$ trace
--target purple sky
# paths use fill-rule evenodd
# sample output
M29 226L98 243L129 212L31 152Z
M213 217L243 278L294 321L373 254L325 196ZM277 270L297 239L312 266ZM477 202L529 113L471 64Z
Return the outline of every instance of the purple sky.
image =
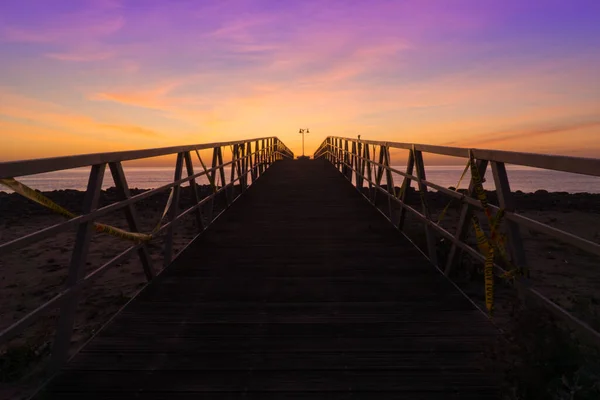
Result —
M600 1L428 0L390 1L252 1L2 0L0 10L0 132L9 144L0 147L0 160L266 136L277 135L298 153L300 145L299 127L311 127L306 146L312 151L327 135L357 136L376 139L594 156L600 156Z

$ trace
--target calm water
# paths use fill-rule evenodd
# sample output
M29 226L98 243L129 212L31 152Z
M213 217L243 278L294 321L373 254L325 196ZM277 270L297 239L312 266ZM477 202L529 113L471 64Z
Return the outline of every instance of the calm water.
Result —
M574 174L544 170L526 167L508 166L508 173L512 189L528 192L544 189L550 192L559 191L575 193L579 192L600 193L600 178ZM89 172L89 168L75 169L22 177L17 179L30 187L43 191L48 191L64 189L85 190ZM151 189L168 183L173 180L174 168L125 167L125 172L130 188ZM427 180L446 187L456 186L464 167L460 166L428 166L426 170ZM494 188L491 170L487 172L484 186L488 189ZM105 189L115 185L107 169L103 186ZM199 184L208 184L207 177L203 176L197 179ZM402 178L398 175L394 175L395 186L399 186ZM468 185L468 175L463 181L460 187L465 189ZM230 169L225 168L226 180L230 178ZM7 188L0 186L1 191L10 192ZM394 166L399 170L405 170L404 166Z

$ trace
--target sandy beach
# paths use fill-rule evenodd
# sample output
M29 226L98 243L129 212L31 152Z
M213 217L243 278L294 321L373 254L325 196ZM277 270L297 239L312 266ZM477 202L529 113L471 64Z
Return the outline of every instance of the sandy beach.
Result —
M64 287L75 236L75 230L60 234L24 249L3 255L0 259L0 329L4 329L54 296ZM523 236L533 283L540 291L571 311L595 328L600 330L600 298L594 289L600 285L600 272L597 258L543 236L524 230ZM73 352L88 340L113 314L145 285L146 279L138 258L134 255L123 263L108 271L84 291L77 313L72 346ZM597 242L600 237L600 195L589 194L550 193L539 191L535 193L515 193L517 211L528 217ZM33 325L21 336L2 348L1 381L6 382L19 381L37 369L49 352L54 333L57 312L45 316ZM1 192L0 197L0 244L65 220L63 218L16 194L8 194ZM92 241L85 271L91 272L128 247L131 243L109 236L96 234ZM455 276L462 289L483 305L483 290L482 265L463 259ZM163 193L140 202L136 207L140 220L142 232L150 232L157 223L166 203L168 193ZM199 231L192 213L185 218L175 233L175 253L183 248ZM44 194L59 204L75 212L81 207L84 193L76 191L55 191ZM418 244L423 245L423 227L415 217L408 216L405 232ZM455 231L461 203L454 200L442 224L450 233ZM430 203L433 215L437 215L450 202L447 197L438 193L430 193ZM162 267L162 243L158 241L148 246L156 272ZM128 229L121 210L98 221L121 228ZM499 291L497 304L499 324L503 324L502 318L509 319L502 300L503 292ZM114 188L101 193L101 206L117 201ZM420 210L420 196L412 189L407 192L407 203ZM181 208L191 203L190 191L186 187L182 191ZM215 212L224 208L223 198L215 203ZM205 186L200 189L203 196L210 192L210 187ZM496 203L495 194L491 192L487 194L492 203ZM134 188L133 195L143 191Z
M3 255L0 259L0 329L4 329L57 294L64 288L75 237L75 229L59 234L34 245ZM107 271L84 290L79 304L71 348L73 352L83 344L124 304L145 285L146 279L139 257L135 254L124 262ZM55 330L57 311L46 315L26 329L25 333L0 349L0 382L16 382L39 368L49 352ZM64 221L64 218L18 195L0 192L0 244ZM86 273L92 272L130 246L130 242L104 234L95 234L92 240L86 265ZM157 194L138 203L136 207L142 232L150 233L157 224L165 206L169 192ZM193 213L181 220L174 234L174 255L200 232ZM81 208L84 196L83 192L68 190L43 193L50 199L74 212ZM148 247L154 269L157 273L163 266L163 252L161 238L156 238ZM102 217L99 222L128 230L123 210ZM102 192L100 206L112 204L117 199L115 189L110 189ZM180 208L185 209L192 204L191 192L184 186L181 193ZM215 215L225 207L223 196L219 195L215 204ZM209 194L212 189L208 186L198 187L202 197ZM142 193L141 189L131 189L132 195Z
M532 283L539 291L579 317L596 329L600 329L600 297L595 289L600 285L600 271L598 267L598 257L539 233L522 228L521 232ZM594 242L600 242L600 195L585 193L572 194L564 192L549 193L545 191L538 191L534 193L525 193L518 191L514 193L516 212L529 218ZM479 262L474 262L466 255L457 261L461 264L457 268L454 277L465 291L483 304L483 265ZM435 220L450 201L450 207L440 225L454 235L458 222L461 204L457 199L451 202L446 195L433 191L428 196L431 213ZM426 253L423 224L409 213L406 222L405 233ZM406 203L421 212L420 194L412 188L407 193ZM443 258L449 250L450 244L443 241L438 241L438 252ZM496 192L486 191L490 204L498 204ZM471 227L468 241L475 247L473 230ZM483 226L486 217L480 212L479 218ZM502 302L499 298L497 302L498 309L502 309Z

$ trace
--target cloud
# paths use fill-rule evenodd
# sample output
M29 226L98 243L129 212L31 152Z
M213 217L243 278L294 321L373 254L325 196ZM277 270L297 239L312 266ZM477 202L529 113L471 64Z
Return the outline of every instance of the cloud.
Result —
M89 62L106 60L114 57L116 53L107 51L108 52L90 53L78 53L74 52L66 53L50 53L46 54L47 57L63 61L82 62Z
M112 130L116 130L121 132L148 137L159 137L163 136L163 135L153 130L134 125L127 125L105 124L98 124L99 127Z
M124 139L123 133L136 136L142 136L148 138L159 138L164 136L161 133L135 124L108 122L86 115L75 113L56 104L42 101L17 94L6 92L0 92L0 115L22 123L27 123L33 126L37 126L37 129L44 127L55 129L60 129L67 134L66 130L77 135L83 132L94 132L100 130L120 133L120 139Z
M120 104L130 106L143 108L160 111L167 111L172 110L174 105L178 102L177 99L167 99L165 95L166 92L150 90L152 91L136 91L132 89L131 91L104 92L96 93L90 96L90 100L102 101L106 101Z
M106 36L116 33L125 25L125 19L121 16L102 16L91 14L82 14L78 15L73 15L59 16L34 27L7 26L1 33L0 39L10 42L31 43L79 43Z
M477 138L472 138L473 141L477 146L482 145L498 144L519 139L528 141L535 138L545 137L551 135L596 127L600 127L600 120L588 121L560 123L552 125L529 129L525 128L520 128L511 130L487 133L482 135ZM489 139L479 139L482 137L489 137Z

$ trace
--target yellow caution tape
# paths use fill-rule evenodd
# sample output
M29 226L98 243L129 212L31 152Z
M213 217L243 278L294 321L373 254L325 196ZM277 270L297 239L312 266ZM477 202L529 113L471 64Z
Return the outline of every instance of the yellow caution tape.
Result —
M57 204L41 193L17 181L13 178L8 178L4 179L0 179L0 183L8 187L17 193L55 212L67 218L72 219L77 217L77 215ZM150 241L156 232L160 229L161 223L172 202L173 191L172 191L164 213L156 228L153 230L152 234L148 234L133 232L129 232L119 228L100 223L93 223L96 232L101 233L105 233L115 237L136 242L137 243Z
M500 209L493 217L489 207L486 194L483 188L481 178L472 153L470 150L469 155L469 162L471 167L472 177L474 183L477 196L480 201L490 227L490 238L486 237L482 229L476 216L472 219L475 230L478 247L482 253L486 255L484 270L485 282L486 304L487 309L491 313L493 309L493 274L494 256L496 251L509 270L501 276L507 279L513 279L518 275L524 274L522 268L517 267L512 264L505 249L506 237L500 233L499 227L504 216L504 209Z
M475 191L487 218L490 228L490 241L496 248L502 258L506 263L510 264L504 245L502 238L499 233L498 227L499 227L504 215L504 210L500 208L497 214L493 216L488 203L486 194L483 188L482 181L472 152L470 150L469 155L469 160L471 167L472 178L475 186Z
M157 224L153 230L152 233L153 234L157 233L160 230L162 223L168 212L171 207L172 202L174 194L174 187L172 187L164 210Z
M489 246L488 253L484 265L485 294L485 301L487 310L491 314L493 313L494 299L494 276L493 272L494 264L494 246Z

